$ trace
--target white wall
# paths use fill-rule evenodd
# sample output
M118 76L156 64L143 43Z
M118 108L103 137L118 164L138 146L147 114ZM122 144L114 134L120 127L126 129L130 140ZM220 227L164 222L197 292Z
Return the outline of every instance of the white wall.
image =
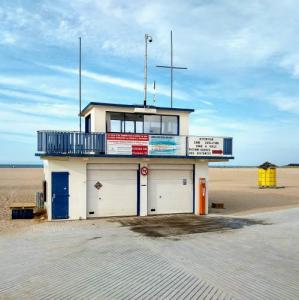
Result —
M45 172L45 178L47 182L47 205L48 219L51 220L52 219L51 210L51 197L52 193L51 188L51 172L69 172L69 219L86 219L86 163L81 160L72 159L70 160L48 160L48 166Z
M124 158L55 158L49 158L44 160L44 172L47 183L47 207L49 220L51 220L51 172L70 172L69 181L69 219L85 219L87 214L86 182L87 178L87 164L93 163L110 164L124 164L133 163L140 164L140 167L147 166L150 164L164 164L170 166L182 164L195 164L195 213L198 214L199 210L199 179L202 177L206 178L208 187L208 162L192 159L178 159L156 158L134 158L130 159ZM140 175L140 215L144 216L147 215L148 188L148 176L144 176ZM206 211L208 213L208 194L207 192Z

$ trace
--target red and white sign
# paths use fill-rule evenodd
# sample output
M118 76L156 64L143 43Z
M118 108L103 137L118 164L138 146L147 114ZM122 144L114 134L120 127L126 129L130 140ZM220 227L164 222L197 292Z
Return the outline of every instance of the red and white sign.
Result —
M112 133L107 133L107 140L112 141L147 141L149 140L149 136L145 134L130 134Z
M223 154L223 138L221 137L202 137L190 136L188 139L188 155L191 156L222 156Z
M144 176L148 175L148 168L146 167L142 167L140 171L140 173Z
M108 133L106 136L107 148L107 154L130 155L147 155L148 153L149 136L144 134L124 134L112 133Z

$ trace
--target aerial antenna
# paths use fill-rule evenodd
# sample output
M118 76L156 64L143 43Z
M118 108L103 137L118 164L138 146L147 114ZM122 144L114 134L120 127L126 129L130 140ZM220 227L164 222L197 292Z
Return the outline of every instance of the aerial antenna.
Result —
M185 67L178 67L173 65L173 44L172 33L172 29L170 32L170 40L171 48L170 46L171 53L170 58L170 66L158 65L155 67L164 68L170 69L170 73L171 81L170 79L171 87L171 92L170 90L171 98L171 109L173 106L173 70L176 69L188 69Z
M81 37L79 37L79 129L80 133L82 132L81 115L81 101L82 103L81 94Z
M153 88L153 104L155 107L156 99L156 82L154 79Z

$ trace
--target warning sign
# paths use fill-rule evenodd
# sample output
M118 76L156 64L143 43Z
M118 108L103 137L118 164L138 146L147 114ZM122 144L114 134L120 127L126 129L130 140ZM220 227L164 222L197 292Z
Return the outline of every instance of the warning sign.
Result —
M200 137L190 136L188 139L188 155L191 156L223 156L223 138L219 137Z
M128 155L147 155L148 153L149 136L144 134L119 134L109 133L106 138L107 142L107 154Z
M98 180L97 182L94 186L97 190L101 190L99 189L103 186L102 185Z

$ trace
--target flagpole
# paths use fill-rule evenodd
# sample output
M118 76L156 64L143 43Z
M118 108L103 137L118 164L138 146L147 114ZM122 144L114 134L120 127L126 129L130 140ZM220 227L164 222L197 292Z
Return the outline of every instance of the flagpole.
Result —
M81 94L81 37L79 37L79 130L81 135L82 130L81 117L81 101L82 103Z

